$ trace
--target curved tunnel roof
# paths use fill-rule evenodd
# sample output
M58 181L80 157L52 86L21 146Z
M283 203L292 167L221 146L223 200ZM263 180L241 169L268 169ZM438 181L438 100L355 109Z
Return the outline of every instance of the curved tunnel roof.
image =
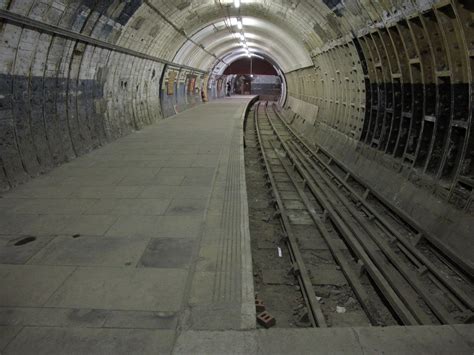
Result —
M277 298L264 301L275 309L280 328L286 321L297 339L293 326L304 326L312 312L319 324L347 329L342 338L330 337L338 349L380 351L388 328L394 329L394 343L387 343L387 350L400 350L400 334L406 334L408 351L441 351L447 343L458 351L464 328L453 327L472 320L474 285L474 0L0 0L0 319L8 321L0 332L0 353L170 353L185 333L200 346L221 327L238 334L239 350L255 345L256 353L268 349L256 341L255 318L271 320L256 314L252 275L257 282L268 283L272 292L263 292L256 282L260 302L272 294ZM400 328L386 327L372 336L364 331L359 334L375 343L373 347L352 344L346 334L359 341L357 328L370 324L376 326L397 324L437 326L420 330L421 341ZM289 227L294 224L294 245L309 259L307 281L289 282L289 269L296 275L292 247L287 251ZM279 77L254 71L255 62L248 55L269 60ZM281 343L294 352L293 342L276 332L273 346L282 353ZM313 312L303 301L319 294L327 300ZM241 57L250 65L240 72L225 69ZM229 349L228 333L216 338L220 351ZM314 339L315 351L322 351L320 338ZM276 257L275 249L280 244L284 253ZM422 347L427 339L435 339L430 347Z
M225 0L208 0L204 1L184 0L175 2L163 0L145 0L133 15L117 42L127 42L130 37L147 38L152 28L159 26L156 37L148 41L147 52L174 62L207 71L218 65L222 68L229 64L228 60L241 49L239 42L240 31L237 27L237 20L241 19L248 46L250 52L270 58L285 72L312 65L311 55L332 41L350 33L366 29L368 25L394 18L403 11L408 12L416 4L403 1L372 1L344 3L340 1L318 1L302 0L284 1L242 0L239 8L233 7L233 1ZM141 43L129 43L133 48Z
M326 131L384 155L393 167L407 166L411 175L438 187L450 198L467 186L474 186L472 83L474 69L472 11L471 0L241 0L239 8L230 0L0 0L0 34L0 109L2 128L0 139L9 148L1 151L0 186L14 186L50 167L70 160L111 141L175 113L176 104L194 105L202 93L217 97L220 75L230 63L249 54L239 41L243 31L249 53L269 60L282 75L284 108L305 119L307 130ZM173 98L175 81L184 82L189 77L195 94L190 103Z

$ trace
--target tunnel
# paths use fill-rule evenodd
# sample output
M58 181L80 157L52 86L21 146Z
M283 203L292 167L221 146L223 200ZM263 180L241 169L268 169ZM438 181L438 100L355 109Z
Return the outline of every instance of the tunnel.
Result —
M359 353L385 351L389 353L473 353L474 307L474 3L465 0L0 0L0 354L59 353Z

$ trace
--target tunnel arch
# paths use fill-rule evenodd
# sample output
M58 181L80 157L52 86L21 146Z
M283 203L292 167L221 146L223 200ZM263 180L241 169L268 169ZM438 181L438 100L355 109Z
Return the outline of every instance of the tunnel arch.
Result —
M343 154L346 146L356 149L360 155L434 195L464 209L472 208L472 192L474 188L473 97L473 44L472 9L467 0L386 0L382 1L294 0L283 1L243 0L239 9L234 8L230 0L129 0L2 0L0 4L1 31L0 86L1 161L0 186L7 189L129 133L163 118L163 94L170 72L179 80L194 80L196 88L202 88L210 77L220 75L227 62L240 56L238 40L227 27L235 27L235 18L242 18L251 52L273 60L287 82L288 93L284 108L310 139L327 140L327 145ZM199 94L186 98L184 108L201 103Z
M311 61L305 48L296 40L295 35L292 35L267 20L258 18L241 16L240 18L244 27L245 34L249 47L256 53L263 53L275 59L279 66L287 70L293 67L298 67L309 65ZM217 56L217 60L236 49L240 48L238 36L239 31L237 28L237 16L226 19L219 18L190 36L193 40L198 41ZM197 55L195 46L193 46L191 41L187 41L187 46L182 46L175 56L176 61L183 64L189 64L189 60ZM197 67L209 68L209 57L206 62L203 54L204 58L193 60ZM270 47L268 44L268 38L274 37ZM204 65L199 62L204 60Z

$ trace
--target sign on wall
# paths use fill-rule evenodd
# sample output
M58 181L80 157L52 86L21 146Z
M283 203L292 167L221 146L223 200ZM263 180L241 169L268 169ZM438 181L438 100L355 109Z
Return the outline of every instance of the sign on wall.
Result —
M188 78L188 93L193 94L194 94L195 91L196 77L195 75L190 75Z
M168 73L167 90L167 95L174 95L174 85L176 80L177 72L175 71L171 71Z

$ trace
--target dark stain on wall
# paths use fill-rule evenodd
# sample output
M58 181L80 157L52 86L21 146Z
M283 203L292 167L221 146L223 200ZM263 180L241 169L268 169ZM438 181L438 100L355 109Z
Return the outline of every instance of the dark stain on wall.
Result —
M93 80L71 80L56 78L13 76L0 74L0 153L3 164L3 171L10 185L15 185L24 181L30 176L35 176L90 150L95 148L107 141L104 127L104 115L95 109L97 101L103 98L103 84Z
M457 207L470 212L474 211L474 126L472 70L474 63L472 52L472 8L464 1L454 2L442 2L423 12L357 36L345 43L341 43L327 49L313 58L317 67L313 70L299 70L288 75L290 102L292 97L304 102L305 107L314 107L313 112L317 111L316 123L325 125L361 142L359 149L371 156L383 156L383 161L397 174ZM326 0L326 4L330 7L341 6L340 2Z
M327 5L329 9L331 9L334 13L335 15L339 17L343 16L341 9L343 7L342 0L323 0L323 3Z
M123 25L125 25L137 10L142 4L144 0L128 0L125 6L122 11L116 19L117 22Z

